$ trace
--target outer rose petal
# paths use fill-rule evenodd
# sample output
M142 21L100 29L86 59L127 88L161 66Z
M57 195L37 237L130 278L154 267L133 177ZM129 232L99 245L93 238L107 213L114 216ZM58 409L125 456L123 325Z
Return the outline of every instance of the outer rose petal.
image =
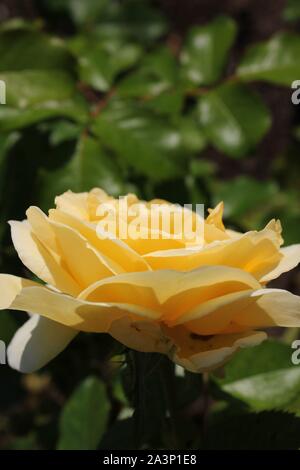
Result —
M300 262L300 244L295 244L281 249L280 252L283 256L278 264L275 269L270 272L264 276L261 280L263 282L268 282L278 277L282 274L296 267Z
M59 247L54 233L49 223L49 220L45 213L42 210L35 206L31 206L26 210L27 219L30 225L32 231L42 244L53 252L58 254L59 250Z
M46 248L51 245L66 267L80 286L81 290L95 281L115 274L108 264L103 256L80 234L74 229L63 224L54 222L48 219L46 215L36 207L30 207L26 212L29 222L33 228L36 236L45 246Z
M89 287L80 294L80 298L95 302L104 302L134 304L141 307L161 312L165 320L176 317L207 299L218 297L227 293L251 289L257 289L261 286L250 274L238 269L224 266L206 266L190 272L180 272L169 270L164 270L133 273L128 273L104 279Z
M259 280L277 266L283 256L280 252L280 238L277 232L277 228L270 223L265 229L259 232L254 231L248 232L241 236L211 243L206 245L202 248L196 248L176 250L168 250L150 253L144 256L152 268L156 270L163 269L170 266L174 269L182 271L188 271L203 266L225 265L242 269L250 273Z
M38 277L47 283L56 287L60 290L75 295L79 293L81 289L79 285L61 264L61 261L58 255L46 248L37 238L32 231L28 221L19 222L15 221L11 221L11 234L14 246L23 264Z
M62 351L78 333L78 331L37 315L34 315L16 332L7 349L8 362L11 367L25 373L30 373L42 367L50 361Z
M92 303L57 292L35 283L31 283L28 287L25 281L15 276L3 275L0 274L0 309L12 309L24 311L35 314L39 314L49 319L78 330L93 332L107 332L113 321L127 315L135 319L145 318L156 319L160 313L145 308L123 303Z
M287 291L279 289L262 289L252 293L251 297L256 300L257 306L271 318L275 325L283 327L300 327L300 296L295 295ZM243 315L241 320L239 322L243 325L245 324L251 326L259 327L263 323L263 319L255 316L255 312L251 312L249 308L249 315Z
M128 317L123 317L113 322L109 330L109 334L117 340L128 347L143 352L155 352L165 354L167 354L172 346L172 343L169 338L164 335L159 323L144 321L140 319L133 320Z
M275 326L294 327L300 327L300 297L283 290L275 289L260 289L255 291L250 290L225 296L206 302L179 318L177 324L183 324L191 331L197 334L206 335L239 332L256 328L263 328Z
M244 291L236 292L215 298L207 301L174 320L169 323L169 326L183 325L192 332L202 335L210 335L221 334L224 332L239 332L244 330L246 328L236 327L233 323L234 316L243 311L249 304L253 304L254 302L251 298L251 294L255 291L251 290L246 290Z
M114 273L107 264L104 259L86 239L73 229L62 224L56 223L52 223L53 230L59 243L62 254L62 257L69 270L80 285L84 288L97 280L107 277L112 276Z
M246 333L210 336L199 336L194 334L187 330L183 326L166 330L165 333L174 342L174 346L169 352L169 357L176 363L182 366L192 372L203 372L214 369L222 365L240 348L257 345L266 339L267 335L263 332L255 332L251 331Z

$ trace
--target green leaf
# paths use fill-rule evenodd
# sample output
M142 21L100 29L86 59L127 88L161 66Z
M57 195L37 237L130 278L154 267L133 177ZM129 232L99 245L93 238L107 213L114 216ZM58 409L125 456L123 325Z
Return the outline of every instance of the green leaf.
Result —
M205 160L192 160L190 166L190 172L192 176L203 178L204 177L210 177L214 175L216 171L216 167L215 163Z
M88 25L92 24L100 18L102 13L105 12L109 0L90 0L86 1L78 0L71 0L66 4L71 14L71 16L75 23L80 26L83 25L88 24Z
M84 2L80 0L72 0L65 5L71 13L74 21L85 29L90 31L91 29L98 34L101 39L105 38L110 40L117 37L125 39L131 38L143 43L151 43L166 32L166 20L161 14L159 10L155 9L147 0L126 0L121 2L104 0L91 0Z
M283 85L290 86L295 79L300 76L300 35L293 33L280 33L268 41L255 45L248 49L237 70L237 76L241 79L245 81L261 80Z
M200 85L209 85L215 82L220 78L227 60L230 49L235 39L237 30L235 22L231 18L224 16L220 16L207 25L202 27L194 27L189 33L181 54L182 74L184 79L191 84Z
M159 95L151 98L151 99L145 101L145 107L159 114L163 115L167 115L173 117L179 114L183 107L184 103L184 96L181 90L167 90Z
M0 79L5 81L6 85L7 101L6 105L0 107L0 130L9 130L23 127L48 118L59 116L65 116L80 122L84 122L87 118L87 107L85 102L76 89L75 84L69 75L59 70L28 70L19 72L10 72L0 73Z
M241 351L225 368L225 374L224 379L215 379L223 391L237 399L242 401L254 410L259 411L277 409L286 409L299 396L300 390L300 367L294 366L291 361L291 357L293 350L287 345L274 341L268 341L256 347Z
M9 28L0 34L0 71L3 72L33 69L68 69L73 67L73 60L71 55L65 46L64 41L58 38L48 36L36 30L20 28Z
M219 383L226 384L231 383L241 379L246 378L268 372L272 372L280 369L293 368L293 365L291 361L291 355L293 351L289 346L279 341L270 339L265 341L259 345L252 348L247 348L240 351L227 363L224 369L224 377Z
M183 151L180 132L166 120L145 109L142 105L128 101L114 99L109 104L95 120L93 130L107 148L113 150L118 156L121 162L125 163L137 173L143 175L151 177L155 180L162 180L170 178L180 173L182 156Z
M123 192L125 186L120 176L120 170L114 161L105 151L99 141L91 137L85 136L81 136L76 146L75 153L65 165L57 169L50 171L41 171L40 200L43 205L50 207L56 195L69 190L76 192L90 191L93 187L100 187L107 191L109 194L118 195Z
M58 120L41 123L39 127L39 130L50 133L49 140L51 146L56 146L67 141L77 140L78 137L82 131L81 127L76 123L66 120L59 120Z
M0 34L10 31L16 31L20 30L27 31L36 31L40 29L41 25L41 24L40 20L30 21L25 20L24 18L16 17L14 18L8 19L0 24Z
M102 16L101 21L97 23L97 27L101 34L110 37L115 34L133 38L143 43L151 43L157 39L166 32L167 26L166 20L162 15L160 11L149 4L148 0L127 0L122 2L109 2L106 14Z
M201 98L199 104L199 117L209 140L218 150L236 158L244 156L254 149L269 129L271 124L271 117L267 108L259 96L243 85L237 84L225 84L213 90Z
M63 450L91 450L96 449L104 433L107 423L109 408L106 396L105 387L101 381L95 377L92 376L85 379L73 393L63 410L60 420L60 435L58 445L58 449Z
M283 13L283 17L286 21L295 22L299 20L300 18L300 5L299 0L288 0L285 8Z
M78 61L79 75L81 80L99 91L108 91L113 84L115 79L119 73L124 71L133 66L140 57L142 50L138 44L126 42L119 38L99 41L98 37L89 38L76 38L74 42L70 44L71 49L77 57Z
M132 73L122 80L118 86L118 93L120 96L131 97L150 97L159 95L174 86L176 81L176 61L170 50L165 47L161 47L144 58L138 71Z
M103 16L107 14L110 4L109 0L90 0L86 1L76 0L43 0L46 5L48 11L52 12L57 15L65 14L68 15L78 28L81 28L86 30L92 28L95 24L99 22Z
M206 147L207 143L206 135L199 126L194 112L190 113L190 114L182 116L176 121L180 130L182 138L183 146L190 152L201 152Z
M266 223L265 219L272 210L276 209L276 205L279 200L279 189L275 181L271 180L265 181L258 181L252 178L245 176L240 176L231 180L214 183L213 193L214 193L213 199L215 204L223 200L225 204L225 216L237 222L239 226L241 225L248 229L256 229Z
M266 410L277 409L286 407L296 399L300 392L300 368L293 368L289 369L283 369L271 372L259 374L255 377L245 378L224 386L223 390L234 397L247 403L252 409L259 410Z
M284 236L285 244L287 246L295 243L299 243L299 231L300 217L300 213L296 214L285 211L286 212L282 214L280 218L282 224Z

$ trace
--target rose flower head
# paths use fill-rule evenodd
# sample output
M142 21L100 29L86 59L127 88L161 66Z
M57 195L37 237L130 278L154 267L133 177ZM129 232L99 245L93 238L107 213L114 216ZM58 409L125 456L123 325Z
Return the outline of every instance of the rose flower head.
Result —
M201 372L213 369L223 364L239 349L258 344L268 336L263 330L273 326L300 327L300 297L281 289L267 288L268 282L296 266L300 260L300 244L282 248L281 223L272 219L263 230L240 233L227 230L222 223L223 203L219 204L205 219L198 214L159 200L144 202L130 194L115 200L99 188L83 193L66 192L55 199L55 207L46 215L37 207L28 208L26 221L10 221L13 244L23 264L43 282L35 282L12 275L0 274L0 308L29 312L30 318L16 333L8 348L8 363L14 368L23 372L31 372L43 366L61 352L79 332L105 332L128 347L139 351L164 353L176 363L193 372ZM175 220L174 213L186 216L188 229L181 234ZM157 224L150 224L154 205L160 209ZM135 221L135 207L139 207L139 221ZM123 212L126 204L128 218ZM171 223L163 227L166 219Z

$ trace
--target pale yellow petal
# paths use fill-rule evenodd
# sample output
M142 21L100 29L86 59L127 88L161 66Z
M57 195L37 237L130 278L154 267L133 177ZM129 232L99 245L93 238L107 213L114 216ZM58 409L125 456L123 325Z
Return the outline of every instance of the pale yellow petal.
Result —
M181 248L185 248L186 244L185 244L184 240L182 240L170 237L168 238L162 238L161 231L158 235L158 239L152 238L153 232L149 233L149 238L140 238L134 239L128 238L125 240L126 244L138 253L142 255L155 251L160 250L176 249Z
M0 310L8 309L18 294L23 288L33 286L38 286L39 284L35 282L17 276L6 274L0 273Z
M88 194L87 192L79 193L74 193L70 190L60 195L55 198L55 202L57 209L61 210L80 219L85 220L89 220L89 214L87 202Z
M26 212L27 218L32 230L36 236L43 244L54 252L58 253L58 248L56 238L48 218L44 212L39 209L39 208L35 206L30 206Z
M207 302L212 299L215 300L231 294L236 294L246 291L260 288L260 285L256 279L248 273L239 269L225 266L204 266L193 271L178 275L177 284L173 285L172 294L164 303L163 308L165 313L164 317L164 321L169 324L177 323L185 313Z
M260 311L257 311L256 316L250 307L239 319L238 320L239 324L249 326L259 327L264 324L263 313L270 318L274 325L285 327L300 327L300 296L295 295L287 291L279 289L262 289L252 293L251 298L255 300L255 304Z
M259 280L265 275L277 266L282 257L279 248L279 241L277 233L267 227L259 232L248 232L240 237L232 238L227 240L214 242L203 247L196 248L155 252L145 255L144 257L153 269L165 269L170 266L174 269L182 271L188 271L202 266L223 265L242 269L250 273Z
M23 373L31 373L39 369L49 362L63 350L78 333L77 331L38 315L33 315L30 319L23 324L17 331L8 346L7 353L8 362L9 366Z
M249 326L241 325L240 320L245 316L250 316L258 318L260 323L256 326L274 326L274 323L266 313L256 306L255 300L250 297L254 291L250 290L236 293L228 294L215 299L212 299L193 309L188 313L178 318L176 324L184 324L187 329L194 333L201 335L215 335L225 333L233 333L242 332L250 329Z
M204 225L204 235L205 243L208 244L212 243L216 241L224 241L229 239L230 238L226 231L224 231L212 224L206 223Z
M206 302L177 319L176 324L184 324L186 328L195 333L205 335L237 332L257 328L265 328L274 326L293 327L300 327L300 297L283 290L277 289L260 289L255 291L250 290L238 293L231 294L218 298Z
M266 226L264 229L265 232L269 232L271 238L272 237L274 241L274 242L277 246L281 246L284 242L283 238L282 237L282 226L280 220L276 219L272 219Z
M261 282L268 282L278 277L282 274L289 271L297 266L300 262L300 244L295 244L281 249L280 252L282 256L277 266L273 270L269 272L264 276L262 277Z
M161 308L159 299L156 294L157 290L155 279L151 276L147 275L152 272L142 272L140 273L128 273L104 279L95 283L88 287L80 294L79 298L92 302L125 303L130 303L142 308L152 309L161 312ZM162 275L155 278L162 281L167 277L161 274Z
M172 345L170 339L163 334L160 324L139 319L133 319L128 316L125 316L111 323L111 327L109 329L109 334L117 340L129 348L144 352L154 352L167 354Z
M230 238L238 238L242 236L244 234L242 233L232 229L226 229L226 233L228 234Z
M224 203L220 202L214 209L209 209L209 214L207 218L206 217L206 222L213 225L222 231L225 231L225 228L223 222Z
M96 225L80 219L71 215L58 210L49 210L49 216L50 220L64 224L78 231L82 236L88 240L90 244L102 254L106 258L108 262L116 272L124 272L145 271L150 269L148 264L138 253L133 250L125 243L121 240L115 239L107 236L102 238L97 235L96 229Z
M31 207L27 212L28 219L36 235L45 245L53 248L60 256L68 270L76 280L82 289L100 279L116 274L114 270L114 265L93 247L81 234L71 227L61 223L51 220L41 211L37 208Z
M118 303L95 303L89 302L56 292L38 284L33 284L27 285L27 281L14 276L0 275L0 295L1 300L0 309L11 309L25 311L34 314L38 314L49 319L78 330L93 332L107 332L113 321L127 315L134 319L147 318L156 319L158 316L157 312L141 307L136 307L135 305Z
M55 200L56 208L81 220L91 221L94 217L100 204L109 200L113 200L105 191L99 188L94 188L88 192L74 193L70 190L56 197Z
M231 268L223 266L208 266L187 273L168 270L142 272L138 273L128 273L101 280L88 288L81 293L80 297L93 302L118 302L131 303L160 312L164 321L168 322L172 321L184 312L199 304L208 300L228 293L250 289L257 289L261 286L250 274L235 268Z
M44 246L33 232L28 221L19 222L15 221L10 221L12 241L20 259L25 266L39 278L49 284L53 285L61 291L74 295L76 295L80 292L81 288L80 286L69 272L65 268L61 262L61 258L55 253Z
M182 327L166 329L165 333L173 341L174 345L169 354L170 359L192 372L198 373L212 370L223 365L237 351L242 348L255 346L265 340L267 336L265 333L252 331L238 334L234 334L210 336L202 336L196 335Z
M65 225L51 221L50 223L56 238L62 258L69 271L83 289L96 281L115 274L109 267L105 260L87 240L74 229Z
M182 324L192 331L198 334L205 335L218 334L226 330L231 326L233 322L232 320L235 314L238 313L250 303L255 303L250 297L254 291L250 289L251 290L243 290L222 295L218 297L209 299L200 304L196 307L174 318L167 322L169 326L174 326ZM245 328L239 328L239 332Z

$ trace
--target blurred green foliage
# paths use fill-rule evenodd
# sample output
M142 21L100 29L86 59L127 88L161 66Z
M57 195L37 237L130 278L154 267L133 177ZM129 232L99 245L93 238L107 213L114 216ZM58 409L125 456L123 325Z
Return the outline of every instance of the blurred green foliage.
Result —
M146 0L42 0L43 19L31 21L15 18L0 25L0 79L7 83L7 105L0 105L0 215L1 271L25 275L12 249L6 222L9 218L23 219L27 207L34 203L46 210L52 207L54 196L66 190L85 191L99 185L114 196L132 191L145 198L161 197L180 203L204 203L209 207L224 199L226 219L231 227L243 230L260 228L272 217L282 218L286 243L299 242L300 207L299 164L299 121L296 108L291 103L291 83L300 77L300 36L296 28L300 13L298 0L290 0L282 15L286 31L278 31L272 36L237 49L244 28L234 18L219 14L205 24L191 26L183 35L178 33L163 10ZM75 340L62 359L58 358L44 372L23 378L7 368L0 369L8 390L0 392L0 430L4 432L3 448L133 448L137 446L171 448L175 445L186 448L253 448L259 444L262 448L300 448L300 369L290 364L290 346L277 339L240 353L225 367L223 379L215 374L205 385L199 375L172 376L177 393L172 405L164 399L164 385L160 375L161 358L151 356L143 367L146 413L141 423L133 411L138 405L131 393L136 375L115 342L99 335L86 335ZM8 341L19 324L19 316L3 313L0 322L1 339ZM282 128L276 98L283 95L288 117L287 134ZM213 397L209 418L203 411L203 394ZM174 412L179 435L173 435L172 420L166 410ZM57 27L56 18L62 18L65 28ZM295 289L299 284L296 275L290 281ZM284 144L276 141L282 129ZM140 432L138 445L136 438L137 424ZM111 357L116 350L120 355L111 361Z

